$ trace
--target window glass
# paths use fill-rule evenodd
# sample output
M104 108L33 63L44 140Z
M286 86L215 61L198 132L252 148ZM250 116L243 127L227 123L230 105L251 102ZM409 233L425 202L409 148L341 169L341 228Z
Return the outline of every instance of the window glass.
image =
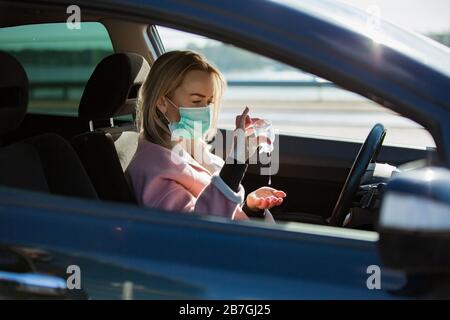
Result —
M366 98L338 87L332 83L300 70L248 51L197 35L163 27L157 27L166 51L177 50L191 50L201 53L222 71L229 83L225 94L219 118L219 127L224 128L233 128L234 118L246 105L250 107L251 115L271 120L280 133L295 135L306 135L363 141L375 123L380 122L389 130L384 143L422 147L435 146L432 136L422 127L416 123L393 112Z
M94 22L81 23L81 29L68 29L66 23L38 24L4 28L0 28L0 50L10 53L20 61L26 70L30 84L30 91L29 112L66 115L77 115L78 106L85 85L95 67L104 57L113 53L112 45L107 31L102 24Z

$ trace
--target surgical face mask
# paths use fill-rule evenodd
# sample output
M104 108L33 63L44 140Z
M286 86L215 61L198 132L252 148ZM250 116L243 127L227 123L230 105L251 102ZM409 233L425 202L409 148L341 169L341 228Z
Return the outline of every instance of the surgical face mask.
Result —
M208 131L210 127L211 114L210 106L202 107L178 107L168 98L167 98L170 103L176 108L177 108L180 114L180 122L169 122L169 128L172 134L172 137L180 137L188 139L194 139L194 140L202 138L207 131Z

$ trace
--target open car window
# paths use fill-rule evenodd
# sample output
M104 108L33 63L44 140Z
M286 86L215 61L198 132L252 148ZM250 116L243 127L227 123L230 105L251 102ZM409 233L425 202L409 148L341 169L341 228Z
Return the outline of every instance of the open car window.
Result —
M435 146L434 141L429 133L420 125L364 97L338 87L333 83L297 69L262 56L209 38L164 27L158 26L157 30L166 51L177 50L191 50L201 53L221 70L228 82L219 118L219 128L232 129L234 118L246 106L250 107L252 116L271 120L280 133L291 135L309 135L328 138L358 141L364 141L372 126L378 122L383 123L389 132L384 143L388 145L398 145L418 147L422 148Z
M112 44L107 31L101 23L93 22L82 22L79 29L69 29L65 23L53 23L0 28L0 50L8 52L18 59L24 67L30 81L30 95L28 113L40 113L56 115L76 116L80 99L85 85L96 65L105 57L113 53Z

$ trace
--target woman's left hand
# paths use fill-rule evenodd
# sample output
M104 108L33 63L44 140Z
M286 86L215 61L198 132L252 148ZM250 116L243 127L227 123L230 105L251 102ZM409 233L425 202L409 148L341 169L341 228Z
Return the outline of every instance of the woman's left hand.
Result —
M275 189L270 187L262 187L254 191L249 194L246 199L247 207L252 210L256 211L262 209L269 209L275 206L280 205L283 201L284 197L286 197L286 193L280 190Z

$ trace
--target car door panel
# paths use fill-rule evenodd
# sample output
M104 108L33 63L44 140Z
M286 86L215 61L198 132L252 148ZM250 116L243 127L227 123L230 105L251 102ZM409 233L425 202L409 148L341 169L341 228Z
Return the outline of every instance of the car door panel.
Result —
M391 297L387 292L367 290L367 266L380 264L376 246L377 235L373 232L340 230L335 228L316 229L312 226L298 224L269 227L258 222L242 223L231 223L211 218L196 218L144 208L16 191L2 188L0 194L0 243L44 251L52 258L40 263L41 272L64 272L67 266L74 264L80 266L82 287L87 297L97 299L112 297L123 298L124 283L131 283L135 297L144 298L305 298L386 298Z

